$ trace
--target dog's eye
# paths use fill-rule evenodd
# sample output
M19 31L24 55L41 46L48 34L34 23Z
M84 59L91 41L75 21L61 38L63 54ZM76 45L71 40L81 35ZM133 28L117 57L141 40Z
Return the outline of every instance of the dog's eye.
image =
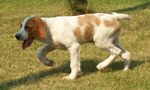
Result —
M32 24L26 24L25 27L25 29L31 29L33 27Z
M26 26L25 29L30 29L30 27L28 26Z

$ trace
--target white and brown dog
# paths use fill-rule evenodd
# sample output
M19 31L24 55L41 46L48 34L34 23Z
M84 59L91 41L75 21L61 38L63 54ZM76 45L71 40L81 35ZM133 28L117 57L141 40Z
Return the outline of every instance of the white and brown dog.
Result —
M121 26L119 22L120 19L130 19L130 16L126 14L122 14L114 13L110 14L100 13L97 13L93 14L87 14L75 16L64 16L48 18L41 18L36 16L32 16L25 18L21 25L21 29L19 30L15 36L18 40L22 40L23 41L22 48L24 49L30 46L35 39L36 39L46 44L46 46L45 46L38 51L37 55L40 61L42 61L45 65L49 66L53 66L53 61L47 59L46 56L47 53L52 51L56 49L65 49L69 51L70 52L70 56L71 62L70 61L71 72L69 76L65 77L65 79L69 79L72 80L76 78L77 74L80 70L80 45L82 44L91 42L95 44L96 47L109 50L111 54L107 59L97 65L97 69L101 70L102 69L109 65L117 56L121 56L123 58L124 62L124 71L128 70L130 65L130 53L122 48L119 43L118 36L119 38L120 28Z

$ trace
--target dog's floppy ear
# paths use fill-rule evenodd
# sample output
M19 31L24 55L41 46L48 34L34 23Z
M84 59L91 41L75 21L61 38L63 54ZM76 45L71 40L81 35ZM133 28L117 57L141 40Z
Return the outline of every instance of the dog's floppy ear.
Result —
M43 21L42 21L40 17L36 16L33 18L35 24L36 30L36 38L39 39L44 39L46 36L46 23Z

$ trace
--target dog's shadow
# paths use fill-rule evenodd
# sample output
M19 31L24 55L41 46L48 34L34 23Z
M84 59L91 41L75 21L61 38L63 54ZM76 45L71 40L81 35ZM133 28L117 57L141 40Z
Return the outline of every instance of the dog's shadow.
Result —
M112 63L109 67L111 68L111 72L112 70L113 72L123 70L124 66L124 62L121 60L117 61L116 61ZM130 70L132 70L137 67L141 65L146 62L148 61L135 60L131 60ZM149 60L148 62L150 63Z
M70 67L69 62L66 63L58 67L50 69L51 70L44 70L40 72L27 75L27 76L19 78L20 79L9 80L11 81L1 82L0 85L0 89L3 90L7 90L11 89L11 87L21 86L19 85L34 83L39 81L43 78L47 76L50 76L57 73L68 73L69 75L70 71ZM97 61L91 60L83 60L81 63L81 68L83 73L85 73L82 75L88 75L90 73L98 71L96 68L96 66L98 63ZM110 68L114 71L120 70L123 69L123 62L120 61L116 61L110 65L109 68ZM131 69L133 69L138 66L144 63L144 61L136 61L138 60L130 62L132 63L131 65Z

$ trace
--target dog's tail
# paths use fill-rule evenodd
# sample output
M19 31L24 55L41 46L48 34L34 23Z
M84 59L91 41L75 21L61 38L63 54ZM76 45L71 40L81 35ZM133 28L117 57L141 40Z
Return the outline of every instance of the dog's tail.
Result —
M124 14L114 13L116 12L112 13L115 17L119 19L123 19L130 20L132 18L130 16L126 14Z

